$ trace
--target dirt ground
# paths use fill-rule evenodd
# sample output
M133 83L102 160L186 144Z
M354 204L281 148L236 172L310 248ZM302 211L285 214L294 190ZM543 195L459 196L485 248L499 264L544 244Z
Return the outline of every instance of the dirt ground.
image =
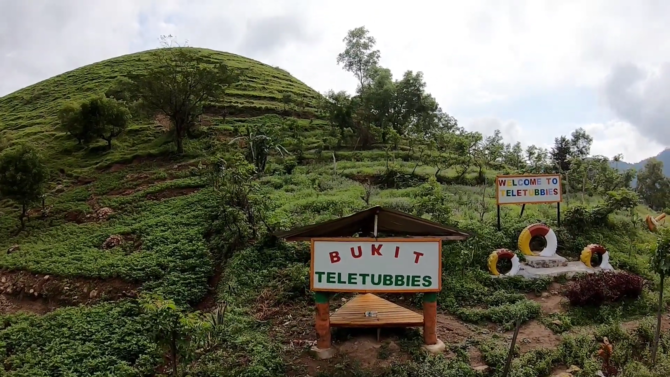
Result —
M83 304L91 304L102 301L111 301L126 297L136 297L138 285L118 279L108 279L64 278L38 274L33 274L23 271L12 272L0 271L0 314L23 312L39 314L44 314L59 307Z

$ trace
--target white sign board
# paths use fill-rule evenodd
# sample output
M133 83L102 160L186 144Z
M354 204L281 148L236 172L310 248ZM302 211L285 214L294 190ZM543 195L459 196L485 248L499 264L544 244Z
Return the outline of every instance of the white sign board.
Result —
M396 239L347 238L345 239L313 239L310 278L311 291L358 292L436 292L441 291L441 239Z
M513 204L540 204L559 203L562 201L561 178L559 174L553 175L518 175L496 176L497 205Z

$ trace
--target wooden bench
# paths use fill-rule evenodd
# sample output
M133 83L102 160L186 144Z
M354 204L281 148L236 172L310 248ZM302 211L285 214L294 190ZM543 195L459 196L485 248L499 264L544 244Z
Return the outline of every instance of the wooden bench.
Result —
M337 311L330 316L330 327L337 327L368 328L409 327L420 327L424 325L424 316L409 309L400 306L372 294L365 294L356 296L344 305ZM376 316L366 316L366 312L376 312Z

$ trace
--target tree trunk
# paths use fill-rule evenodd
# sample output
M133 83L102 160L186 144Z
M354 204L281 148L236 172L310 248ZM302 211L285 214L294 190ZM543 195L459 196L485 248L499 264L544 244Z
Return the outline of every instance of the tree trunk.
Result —
M178 376L178 370L177 349L177 343L176 341L177 335L175 330L171 331L171 345L170 343L172 361L173 371L173 375L176 377Z
M660 338L661 324L663 312L663 296L664 282L665 278L664 273L661 273L660 278L661 279L660 284L659 300L658 304L657 323L652 349L652 365L655 365L658 346L659 338Z
M178 154L182 154L184 153L183 144L183 140L180 134L180 133L177 132L176 135L177 152Z
M415 165L415 166L412 171L411 175L415 175L415 172L418 167L420 163L421 162L417 162Z
M112 148L112 139L111 137L108 139L106 139L107 143L107 150L111 150Z
M22 204L22 210L20 218L21 226L21 230L24 230L25 228L25 219L27 211L27 207L26 204Z

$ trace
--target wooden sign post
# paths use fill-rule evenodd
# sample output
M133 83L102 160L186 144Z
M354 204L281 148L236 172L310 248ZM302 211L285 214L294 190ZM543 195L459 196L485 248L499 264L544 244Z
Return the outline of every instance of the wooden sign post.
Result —
M560 204L562 200L562 186L560 174L541 174L537 175L502 175L496 177L497 220L497 224L498 230L501 230L501 226L500 205L522 205L521 216L526 204L557 204L557 220L559 228L560 226Z
M330 326L355 327L389 327L424 326L424 341L427 346L435 346L440 344L436 334L437 312L437 294L442 288L442 241L437 238L316 238L311 241L310 289L315 292L316 308L317 355L323 358L332 357L330 334ZM329 292L386 293L425 293L423 307L423 316L373 295L357 296L331 317L329 309Z

